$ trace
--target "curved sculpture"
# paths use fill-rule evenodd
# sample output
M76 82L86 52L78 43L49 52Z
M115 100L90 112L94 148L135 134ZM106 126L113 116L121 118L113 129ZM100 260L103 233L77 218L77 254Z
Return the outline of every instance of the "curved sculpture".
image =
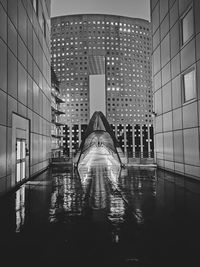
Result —
M119 146L115 136L107 120L101 111L96 111L93 115L86 130L84 137L81 144L78 152L75 157L74 162L76 166L83 164L89 165L99 163L103 161L109 164L116 164L122 166L125 164L125 158L121 149Z
M106 132L102 130L96 130L89 135L85 141L85 142L82 149L82 153L90 147L94 145L98 147L103 146L107 147L114 152L115 152L115 146L113 140L108 132Z
M78 152L75 158L75 163L78 168L78 171L80 178L84 194L89 196L89 200L88 205L92 209L95 220L101 220L104 216L109 208L109 190L110 184L118 185L118 180L123 162L122 151L120 148L112 130L110 126L102 112L95 112L92 117L87 128L83 139Z

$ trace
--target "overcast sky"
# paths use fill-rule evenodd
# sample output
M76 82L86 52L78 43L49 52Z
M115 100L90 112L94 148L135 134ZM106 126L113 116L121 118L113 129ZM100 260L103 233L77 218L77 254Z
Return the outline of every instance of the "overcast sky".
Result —
M52 0L51 13L51 17L57 16L75 14L86 14L90 13L109 14L126 16L131 17L142 18L150 21L150 0Z

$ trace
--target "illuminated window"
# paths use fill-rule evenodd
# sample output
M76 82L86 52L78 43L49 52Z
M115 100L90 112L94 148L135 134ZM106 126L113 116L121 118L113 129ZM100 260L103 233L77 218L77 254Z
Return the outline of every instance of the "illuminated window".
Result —
M193 69L189 71L184 74L183 75L183 82L184 98L184 102L186 102L190 100L195 98L196 96L196 84L195 69Z
M194 33L194 19L193 14L193 10L192 6L189 10L184 16L181 21L182 29L182 44L183 44L189 40Z

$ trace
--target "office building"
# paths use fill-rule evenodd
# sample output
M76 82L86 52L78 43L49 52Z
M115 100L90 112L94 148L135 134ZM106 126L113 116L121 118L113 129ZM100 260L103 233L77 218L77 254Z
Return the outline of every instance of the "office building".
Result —
M63 154L63 125L60 118L60 115L65 113L60 109L60 104L65 102L62 98L61 94L60 93L59 82L53 69L52 67L51 70L51 108L52 112L51 131L51 158L57 158L62 156Z
M50 50L50 0L43 1L39 0L25 0L6 1L0 0L0 22L1 20L0 32L0 132L0 194L4 194L27 179L35 175L48 167L51 148L51 130L51 93Z
M151 35L150 24L147 20L110 15L91 15L76 15L56 17L51 19L51 52L52 56L51 63L60 82L61 91L66 103L62 105L64 112L63 121L66 125L65 130L65 153L73 152L77 150L81 142L85 130L94 111L102 111L111 125L117 137L122 148L126 154L132 156L136 153L143 154L143 152L151 153L153 149L152 105L151 60Z
M152 26L153 36L153 73L154 87L153 85L154 97L155 127L155 148L158 166L168 170L198 179L200 176L200 97L200 60L200 1L196 0L192 1L173 0L169 1L163 0L151 0L151 7Z

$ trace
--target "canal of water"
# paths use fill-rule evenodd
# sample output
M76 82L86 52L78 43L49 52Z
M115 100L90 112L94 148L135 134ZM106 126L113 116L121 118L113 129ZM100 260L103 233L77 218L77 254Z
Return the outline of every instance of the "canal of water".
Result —
M24 184L15 192L0 199L0 261L7 263L0 266L72 266L118 266L122 267L131 266L145 267L182 266L200 266L199 254L200 250L200 183L159 170L130 168L122 169L119 174L117 170L109 170L102 166L94 166L89 170L84 170L79 175L76 171L69 169L62 173L55 173L50 170L41 174L35 179Z

